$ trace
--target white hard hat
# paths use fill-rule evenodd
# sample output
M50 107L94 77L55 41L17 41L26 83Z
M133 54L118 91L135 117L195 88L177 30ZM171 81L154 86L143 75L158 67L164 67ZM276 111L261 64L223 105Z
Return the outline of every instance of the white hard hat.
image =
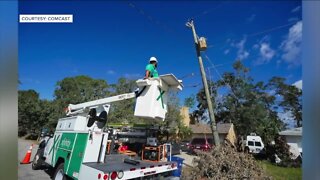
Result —
M149 61L150 62L154 61L157 62L158 62L156 58L155 57L151 57Z

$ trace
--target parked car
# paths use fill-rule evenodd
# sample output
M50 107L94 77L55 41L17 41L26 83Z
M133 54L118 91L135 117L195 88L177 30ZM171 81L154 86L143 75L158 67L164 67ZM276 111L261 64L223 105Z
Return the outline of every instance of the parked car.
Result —
M189 146L190 142L189 140L185 140L180 142L180 147L182 151L187 152L189 150Z
M210 151L208 150L212 149L213 143L213 139L209 138L193 138L190 143L189 147L189 151L192 153L196 152L194 151L195 149L205 151Z
M178 142L172 141L168 141L164 143L170 143L172 148L171 156L172 155L177 155L181 154L181 151L180 144L176 143Z

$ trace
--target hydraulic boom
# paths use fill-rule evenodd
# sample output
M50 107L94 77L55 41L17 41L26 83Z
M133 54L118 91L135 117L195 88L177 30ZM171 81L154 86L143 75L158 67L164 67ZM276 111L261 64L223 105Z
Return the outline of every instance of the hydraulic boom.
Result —
M107 108L111 107L110 106L109 104L115 102L133 98L137 97L135 92L131 92L133 93L128 93L114 96L96 100L91 101L83 103L77 104L69 104L68 108L67 109L67 116L76 114L84 112L86 109L90 109L93 108L105 110L108 112L106 109Z

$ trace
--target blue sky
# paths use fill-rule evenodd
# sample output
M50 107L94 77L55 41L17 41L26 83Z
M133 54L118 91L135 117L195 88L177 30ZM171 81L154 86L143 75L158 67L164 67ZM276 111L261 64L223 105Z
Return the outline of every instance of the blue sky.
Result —
M242 59L243 63L251 69L250 75L257 81L267 81L273 76L279 76L287 78L287 82L291 84L302 79L301 64L301 35L302 31L301 10L301 1L282 1L278 2L250 1L242 2L230 1L172 1L155 2L139 1L75 1L71 2L57 1L19 1L19 14L73 14L74 23L70 24L19 24L19 79L21 83L19 90L33 89L40 93L40 97L46 99L52 99L56 82L66 77L81 75L87 75L95 78L104 79L110 84L116 82L119 77L124 77L135 79L143 77L145 67L150 57L155 56L159 61L159 74L174 73L179 79L194 72L194 75L183 79L186 87L179 95L182 100L186 97L197 92L201 86L189 87L201 83L198 63L195 52L191 30L185 26L186 21L193 16L198 35L206 37L209 48L203 55L203 59L209 78L216 80L220 79L219 75L232 70L232 62L238 58ZM212 64L216 65L216 70L212 68Z

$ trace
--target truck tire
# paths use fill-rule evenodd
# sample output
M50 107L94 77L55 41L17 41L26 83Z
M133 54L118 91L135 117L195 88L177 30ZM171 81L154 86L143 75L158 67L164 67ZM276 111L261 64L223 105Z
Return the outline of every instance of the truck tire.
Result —
M67 176L65 175L64 168L64 163L60 163L57 167L54 173L54 175L52 179L55 180L68 180Z
M44 150L44 148L40 149L38 149L37 152L34 157L32 163L32 168L33 170L37 170L41 168L43 166L44 162L43 156Z

